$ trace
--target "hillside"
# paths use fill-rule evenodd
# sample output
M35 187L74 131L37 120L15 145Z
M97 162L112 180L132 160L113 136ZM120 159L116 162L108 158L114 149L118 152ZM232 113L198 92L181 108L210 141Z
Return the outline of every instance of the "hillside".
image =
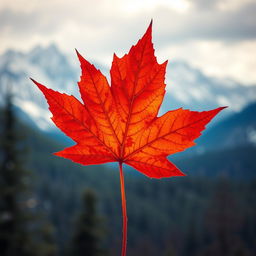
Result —
M202 138L197 141L204 147L211 150L216 149L230 148L232 147L250 144L254 144L255 146L256 140L256 103L252 103L238 113L234 114L218 123L214 126L207 130Z
M224 181L225 185L224 193L230 193L240 211L242 218L248 219L248 207L251 201L250 196L253 192L256 170L256 165L253 157L256 152L255 147L247 147L238 147L234 149L204 154L196 157L175 162L181 169L187 173L187 177L158 180L151 180L128 168L125 168L125 174L129 221L129 249L132 255L140 255L146 248L150 248L146 255L153 256L163 249L167 250L170 243L165 239L169 237L178 255L182 255L186 242L184 236L189 235L190 229L193 222L198 222L197 233L199 237L203 234L203 223L201 219L206 214L205 210L211 207L212 198L222 183L217 177L224 177L229 180ZM86 188L91 188L96 191L100 204L100 212L104 217L107 230L107 243L113 255L118 255L120 243L121 221L121 205L119 187L119 176L116 164L110 167L100 166L89 166L83 167L64 159L57 158L49 153L58 149L61 145L56 145L53 141L35 133L30 139L35 150L31 151L30 160L30 166L34 171L36 180L35 187L39 207L47 214L56 228L56 235L59 246L63 250L68 244L73 228L73 220L79 210L81 192ZM146 246L149 240L152 247ZM256 211L252 206L250 212ZM180 245L176 239L181 240ZM246 183L241 183L242 179Z
M256 144L256 120L255 116L256 110L256 103L252 103L247 106L238 113L234 113L223 119L216 122L208 127L196 141L196 146L192 147L183 152L174 155L172 158L175 159L193 158L202 155L208 155L208 152L216 152L216 154L223 151L232 152L232 149L241 148L249 146L248 150Z
M235 202L236 207L240 207L241 218L250 220L246 225L255 225L248 214L256 213L256 209L251 204L251 195L255 193L256 165L253 157L256 151L255 147L249 145L215 152L210 152L191 158L173 161L189 176L185 177L158 180L150 179L129 168L125 168L125 174L129 220L129 249L131 254L137 256L146 248L150 248L146 256L153 256L161 250L167 250L171 243L179 255L183 255L187 243L186 236L190 235L190 229L194 222L198 223L197 228L198 242L203 243L200 239L204 232L204 217L211 206L212 201L220 186L224 185L224 193L228 193ZM107 235L106 242L112 255L117 255L120 247L121 217L121 207L119 187L119 177L117 165L88 166L84 167L50 154L60 149L64 146L39 131L19 122L19 133L25 138L26 146L29 150L27 161L28 168L33 171L32 183L35 191L36 209L46 215L53 224L56 230L55 236L60 250L60 256L65 251L73 231L74 219L80 208L80 199L82 191L86 188L90 188L97 192L99 203L99 210L104 217ZM248 239L242 236L241 239L252 246ZM247 231L247 226L243 226Z
M256 165L254 160L256 153L256 146L248 144L244 145L226 149L221 149L204 153L200 155L190 156L186 158L174 160L178 167L182 169L187 175L194 177L202 176L210 178L223 177L240 181L242 181L256 178Z

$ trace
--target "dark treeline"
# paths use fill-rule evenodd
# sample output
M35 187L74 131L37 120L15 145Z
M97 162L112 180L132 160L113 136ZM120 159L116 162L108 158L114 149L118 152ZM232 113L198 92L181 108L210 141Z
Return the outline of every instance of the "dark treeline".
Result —
M22 136L19 132L18 122L15 117L11 94L8 90L4 96L4 107L1 113L1 121L0 132L1 136L0 145L0 228L0 256L12 256L16 255L23 256L41 256L45 255L50 256L56 255L56 247L53 241L52 228L47 219L42 217L40 213L34 211L35 201L34 194L30 191L31 181L31 173L25 168L24 159L26 150L22 141Z
M118 169L116 165L83 167L66 160L58 158L50 153L58 150L62 147L38 131L34 130L15 120L9 102L1 113L1 150L0 179L1 183L0 206L0 255L7 256L26 255L55 256L86 255L90 256L119 255L122 236L121 206ZM224 256L248 256L256 254L256 204L255 200L256 188L256 179L252 177L248 180L241 181L225 175L217 178L204 176L193 176L193 172L187 177L156 180L146 178L135 171L127 168L125 175L128 209L128 255L137 256L145 255L150 256L209 256L213 255ZM236 166L236 172L243 172L244 168L249 168L252 174L256 169L255 160L246 158L246 162ZM206 163L203 155L197 166L210 166L212 171L211 159L208 153ZM234 166L226 162L221 174L230 173L229 166ZM10 113L13 120L11 127L9 123ZM256 152L255 148L251 146L249 151ZM243 149L236 148L236 153Z
M79 215L75 224L74 232L72 238L69 250L69 255L83 256L86 253L87 256L102 256L107 255L107 251L104 247L103 242L102 244L103 238L102 218L97 214L97 206L96 204L97 200L95 194L92 190L86 190L83 196L81 213Z

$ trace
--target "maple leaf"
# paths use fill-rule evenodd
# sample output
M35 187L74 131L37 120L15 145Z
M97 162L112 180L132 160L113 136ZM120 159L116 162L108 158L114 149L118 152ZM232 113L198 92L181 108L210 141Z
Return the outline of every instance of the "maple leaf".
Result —
M168 112L161 117L157 117L165 92L165 85L164 80L167 61L162 64L158 64L154 53L153 45L151 41L152 27L152 22L145 34L137 44L130 49L129 53L120 58L114 55L111 71L111 88L105 76L77 52L81 65L82 73L80 82L78 83L83 104L74 97L49 89L33 80L46 97L51 111L53 115L52 120L63 132L77 143L76 145L65 149L55 154L72 160L83 165L98 164L110 162L119 162L128 164L144 174L152 178L159 178L184 175L179 169L166 158L169 154L174 154L194 145L194 140L199 137L205 126L223 107L208 111L199 112L180 109Z
M157 63L152 42L152 21L145 34L131 50L121 58L114 55L111 71L111 88L104 75L77 52L82 71L81 79L78 84L83 104L74 97L52 90L33 80L47 99L52 116L52 120L59 129L77 143L73 146L54 154L84 165L99 164L110 162L119 162L121 172L123 163L130 165L147 176L153 178L159 178L184 175L176 166L166 158L170 155L181 151L196 144L193 141L200 136L206 125L213 117L223 109L222 107L213 110L200 112L181 109L170 111L159 117L157 115L165 94L165 76L167 61L162 64ZM123 188L122 195L123 208L125 206L125 196Z

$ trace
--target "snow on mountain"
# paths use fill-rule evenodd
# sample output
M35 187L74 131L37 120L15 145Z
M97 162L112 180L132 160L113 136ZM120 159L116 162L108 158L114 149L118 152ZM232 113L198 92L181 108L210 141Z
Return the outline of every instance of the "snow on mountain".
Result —
M256 86L245 86L229 79L219 79L212 77L208 77L199 70L192 67L187 63L180 61L175 61L168 64L166 81L167 80L168 93L164 104L164 108L176 108L181 106L195 110L209 109L218 107L219 106L228 106L228 112L238 112L250 103L256 101Z
M0 83L2 87L6 86L10 86L14 95L14 104L29 116L40 129L47 130L54 128L49 118L50 114L47 108L47 104L42 94L29 78L32 77L38 81L54 89L76 95L78 94L76 89L75 82L78 77L78 70L76 70L69 64L68 60L58 49L55 45L50 45L49 47L43 48L39 46L26 53L22 53L10 50L3 54L0 58Z
M46 131L54 129L50 119L50 114L47 109L47 105L41 93L34 84L30 81L29 77L31 77L47 86L59 91L79 97L78 89L76 83L79 79L80 71L79 64L74 68L69 59L54 45L46 47L37 46L30 51L25 53L10 50L4 53L0 58L0 86L12 85L11 86L15 96L15 105L29 116L36 126ZM222 80L206 76L199 70L182 61L173 61L168 64L166 77L167 91L161 112L180 107L188 108L198 110L214 108L219 106L228 105L231 111L238 111L251 102L256 101L256 86L245 86L230 80ZM97 65L109 79L106 67Z

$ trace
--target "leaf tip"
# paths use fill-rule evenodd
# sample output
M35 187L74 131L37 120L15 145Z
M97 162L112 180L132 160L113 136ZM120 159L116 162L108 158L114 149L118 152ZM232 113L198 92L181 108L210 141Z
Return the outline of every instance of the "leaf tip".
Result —
M37 81L30 77L30 79L42 92L42 89L45 87L43 85L37 82Z
M168 60L164 61L161 65L165 66L163 67L166 68L168 64Z
M37 81L30 77L30 79L34 84L39 85L39 83Z
M152 34L152 33L153 19L151 19L150 23L147 29L146 34L148 33Z
M76 53L80 62L84 59L77 49L75 48Z
M153 23L153 18L152 17L149 25L149 27L152 27Z
M176 167L173 171L171 176L169 177L180 177L187 176L187 174L186 174L180 170L180 169Z
M117 59L118 57L115 52L114 54L113 52L113 60Z
M224 107L220 107L216 109L217 113L218 113L223 110L229 107L227 106L222 106Z
M179 177L180 176L182 176L183 177L188 175L184 173L180 171Z
M51 154L57 156L62 157L61 151L57 152L54 152Z
M29 77L29 78L33 83L37 83L36 82L33 78Z

